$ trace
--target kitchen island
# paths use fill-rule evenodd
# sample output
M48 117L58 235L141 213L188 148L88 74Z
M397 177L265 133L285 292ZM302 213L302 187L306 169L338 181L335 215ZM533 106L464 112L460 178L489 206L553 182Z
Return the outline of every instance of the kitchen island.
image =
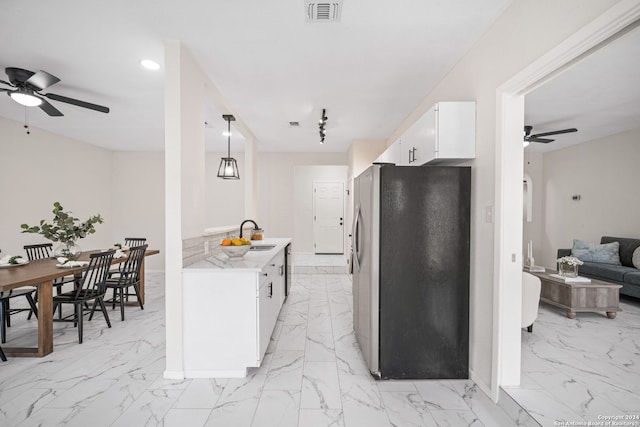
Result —
M271 238L252 242L254 247L243 258L231 258L221 253L193 264L183 269L183 339L184 373L186 378L225 378L246 376L247 368L261 365L281 308L286 296L288 277L285 253L292 239L286 238Z

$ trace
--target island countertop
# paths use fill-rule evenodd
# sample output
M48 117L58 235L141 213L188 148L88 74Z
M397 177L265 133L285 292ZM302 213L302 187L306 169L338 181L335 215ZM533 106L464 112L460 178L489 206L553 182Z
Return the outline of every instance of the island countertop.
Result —
M291 238L267 238L263 240L256 240L252 241L252 246L257 246L274 245L275 247L269 250L250 250L245 256L238 258L231 258L222 252L188 266L182 270L187 271L199 270L203 271L210 270L231 270L260 271L281 251L291 242Z

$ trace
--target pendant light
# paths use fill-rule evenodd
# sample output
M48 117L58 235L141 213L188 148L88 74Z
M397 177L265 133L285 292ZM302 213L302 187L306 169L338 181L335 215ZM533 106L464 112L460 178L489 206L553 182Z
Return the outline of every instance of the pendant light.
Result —
M230 125L231 121L235 121L234 115L225 115L221 116L228 122L228 129L227 133L228 141L228 157L222 157L221 160L218 172L217 177L224 179L239 179L239 172L236 160L230 156L230 138L231 134L230 129Z

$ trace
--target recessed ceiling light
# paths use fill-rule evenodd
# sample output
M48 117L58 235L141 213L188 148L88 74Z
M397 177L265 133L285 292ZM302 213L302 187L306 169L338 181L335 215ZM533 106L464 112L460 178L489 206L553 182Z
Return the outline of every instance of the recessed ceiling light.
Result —
M156 62L152 60L145 59L140 61L141 65L146 68L150 70L156 70L160 69L160 65Z

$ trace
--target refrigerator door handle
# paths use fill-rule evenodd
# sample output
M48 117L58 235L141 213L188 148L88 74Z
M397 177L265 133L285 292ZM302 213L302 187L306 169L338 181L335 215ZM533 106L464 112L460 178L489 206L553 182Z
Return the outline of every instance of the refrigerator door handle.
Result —
M359 228L360 226L361 212L361 208L359 204L355 209L354 222L352 232L352 245L354 253L354 260L358 271L360 271L361 254L360 245L360 232Z

